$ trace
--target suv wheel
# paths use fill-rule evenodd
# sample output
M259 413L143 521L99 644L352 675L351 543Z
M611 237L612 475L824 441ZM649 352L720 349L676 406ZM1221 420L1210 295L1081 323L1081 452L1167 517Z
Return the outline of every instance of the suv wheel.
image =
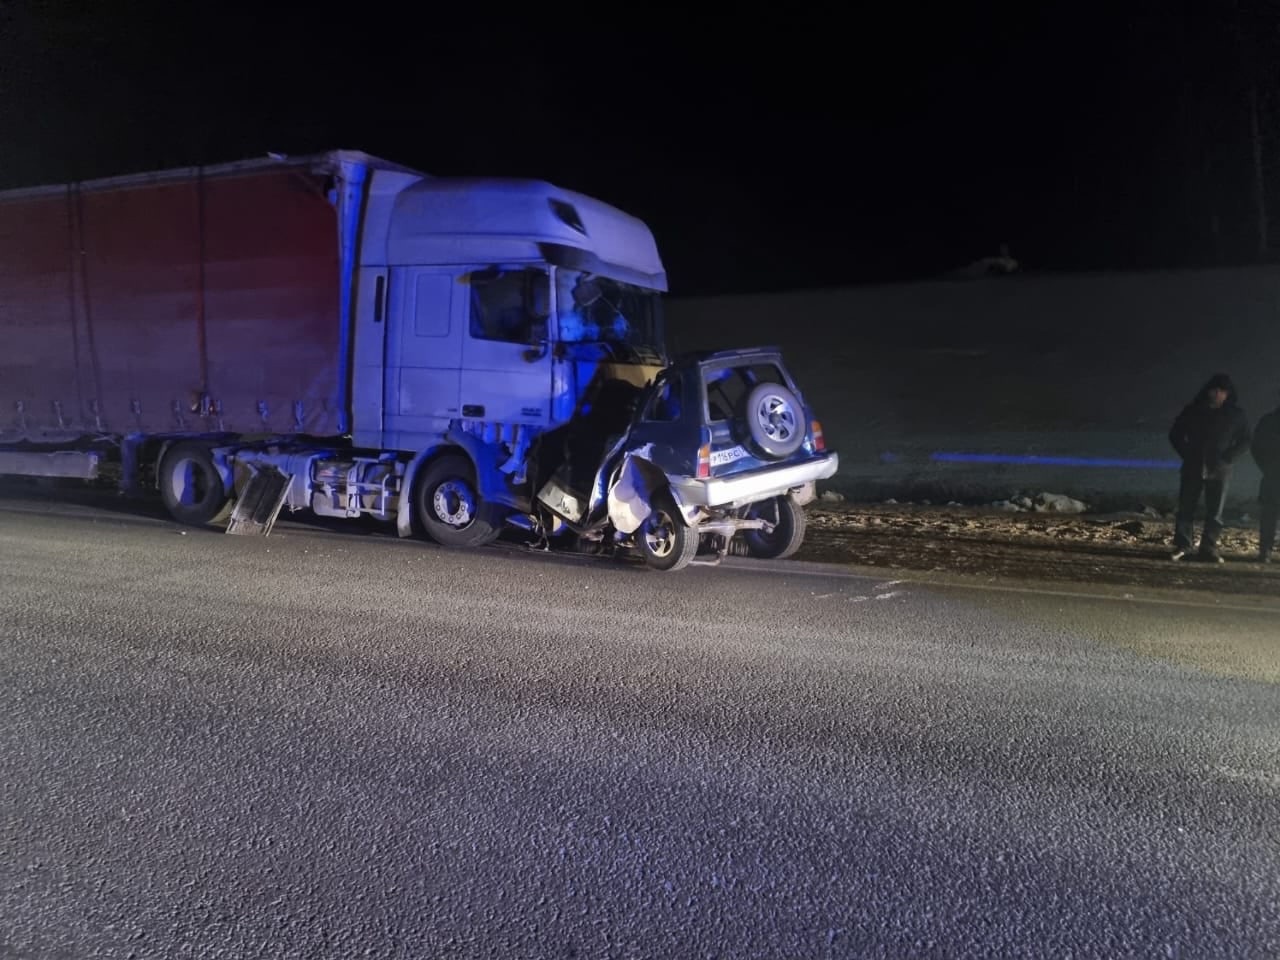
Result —
M773 532L767 533L763 530L749 530L742 532L750 556L762 559L783 559L794 555L803 543L806 527L804 510L789 494L754 506L749 510L748 517L765 519L774 524Z
M641 553L647 565L653 569L665 572L680 570L693 561L699 548L700 536L698 531L686 524L670 493L665 490L655 496L651 513L638 530L636 539Z

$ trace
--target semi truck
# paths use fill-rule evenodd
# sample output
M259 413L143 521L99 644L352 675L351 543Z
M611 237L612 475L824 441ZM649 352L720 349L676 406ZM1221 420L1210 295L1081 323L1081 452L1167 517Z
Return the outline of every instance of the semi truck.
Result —
M359 151L334 150L0 192L0 474L104 480L128 490L156 489L173 519L184 524L226 523L227 532L268 534L283 509L344 518L371 517L450 547L479 547L508 530L636 549L657 569L678 569L703 555L724 556L733 537L747 533L761 555L792 554L803 535L803 506L839 463L776 351L761 348L674 359L666 350L662 308L668 278L652 234L643 222L604 202L536 179L436 177ZM641 443L660 403L666 433Z

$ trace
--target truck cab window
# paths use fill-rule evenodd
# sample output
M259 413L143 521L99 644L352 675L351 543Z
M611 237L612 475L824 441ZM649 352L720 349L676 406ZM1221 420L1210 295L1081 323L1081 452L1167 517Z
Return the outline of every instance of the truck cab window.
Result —
M546 336L546 321L549 310L549 279L543 271L523 269L502 271L492 269L472 272L470 285L471 291L470 330L474 338L524 344L534 343Z

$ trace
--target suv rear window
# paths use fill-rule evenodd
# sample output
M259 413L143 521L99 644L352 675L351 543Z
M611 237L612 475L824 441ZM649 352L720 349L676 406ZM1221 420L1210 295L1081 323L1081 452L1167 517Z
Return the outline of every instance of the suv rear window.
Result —
M732 419L738 414L748 393L759 383L787 384L777 364L756 364L707 370L704 375L707 395L709 418L711 422L720 422Z

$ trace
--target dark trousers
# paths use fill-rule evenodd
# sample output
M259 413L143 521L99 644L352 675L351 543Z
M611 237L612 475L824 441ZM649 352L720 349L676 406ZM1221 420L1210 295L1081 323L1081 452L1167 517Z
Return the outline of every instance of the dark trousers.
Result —
M1260 554L1272 554L1277 534L1277 527L1280 522L1280 500L1272 501L1263 500L1260 505Z
M1218 539L1224 526L1222 515L1226 500L1230 477L1225 472L1203 479L1199 469L1190 470L1183 468L1180 478L1179 503L1176 517L1175 546L1179 548L1190 549L1195 541L1194 516L1202 495L1205 503L1206 517L1200 545L1201 552L1209 553L1216 551Z

